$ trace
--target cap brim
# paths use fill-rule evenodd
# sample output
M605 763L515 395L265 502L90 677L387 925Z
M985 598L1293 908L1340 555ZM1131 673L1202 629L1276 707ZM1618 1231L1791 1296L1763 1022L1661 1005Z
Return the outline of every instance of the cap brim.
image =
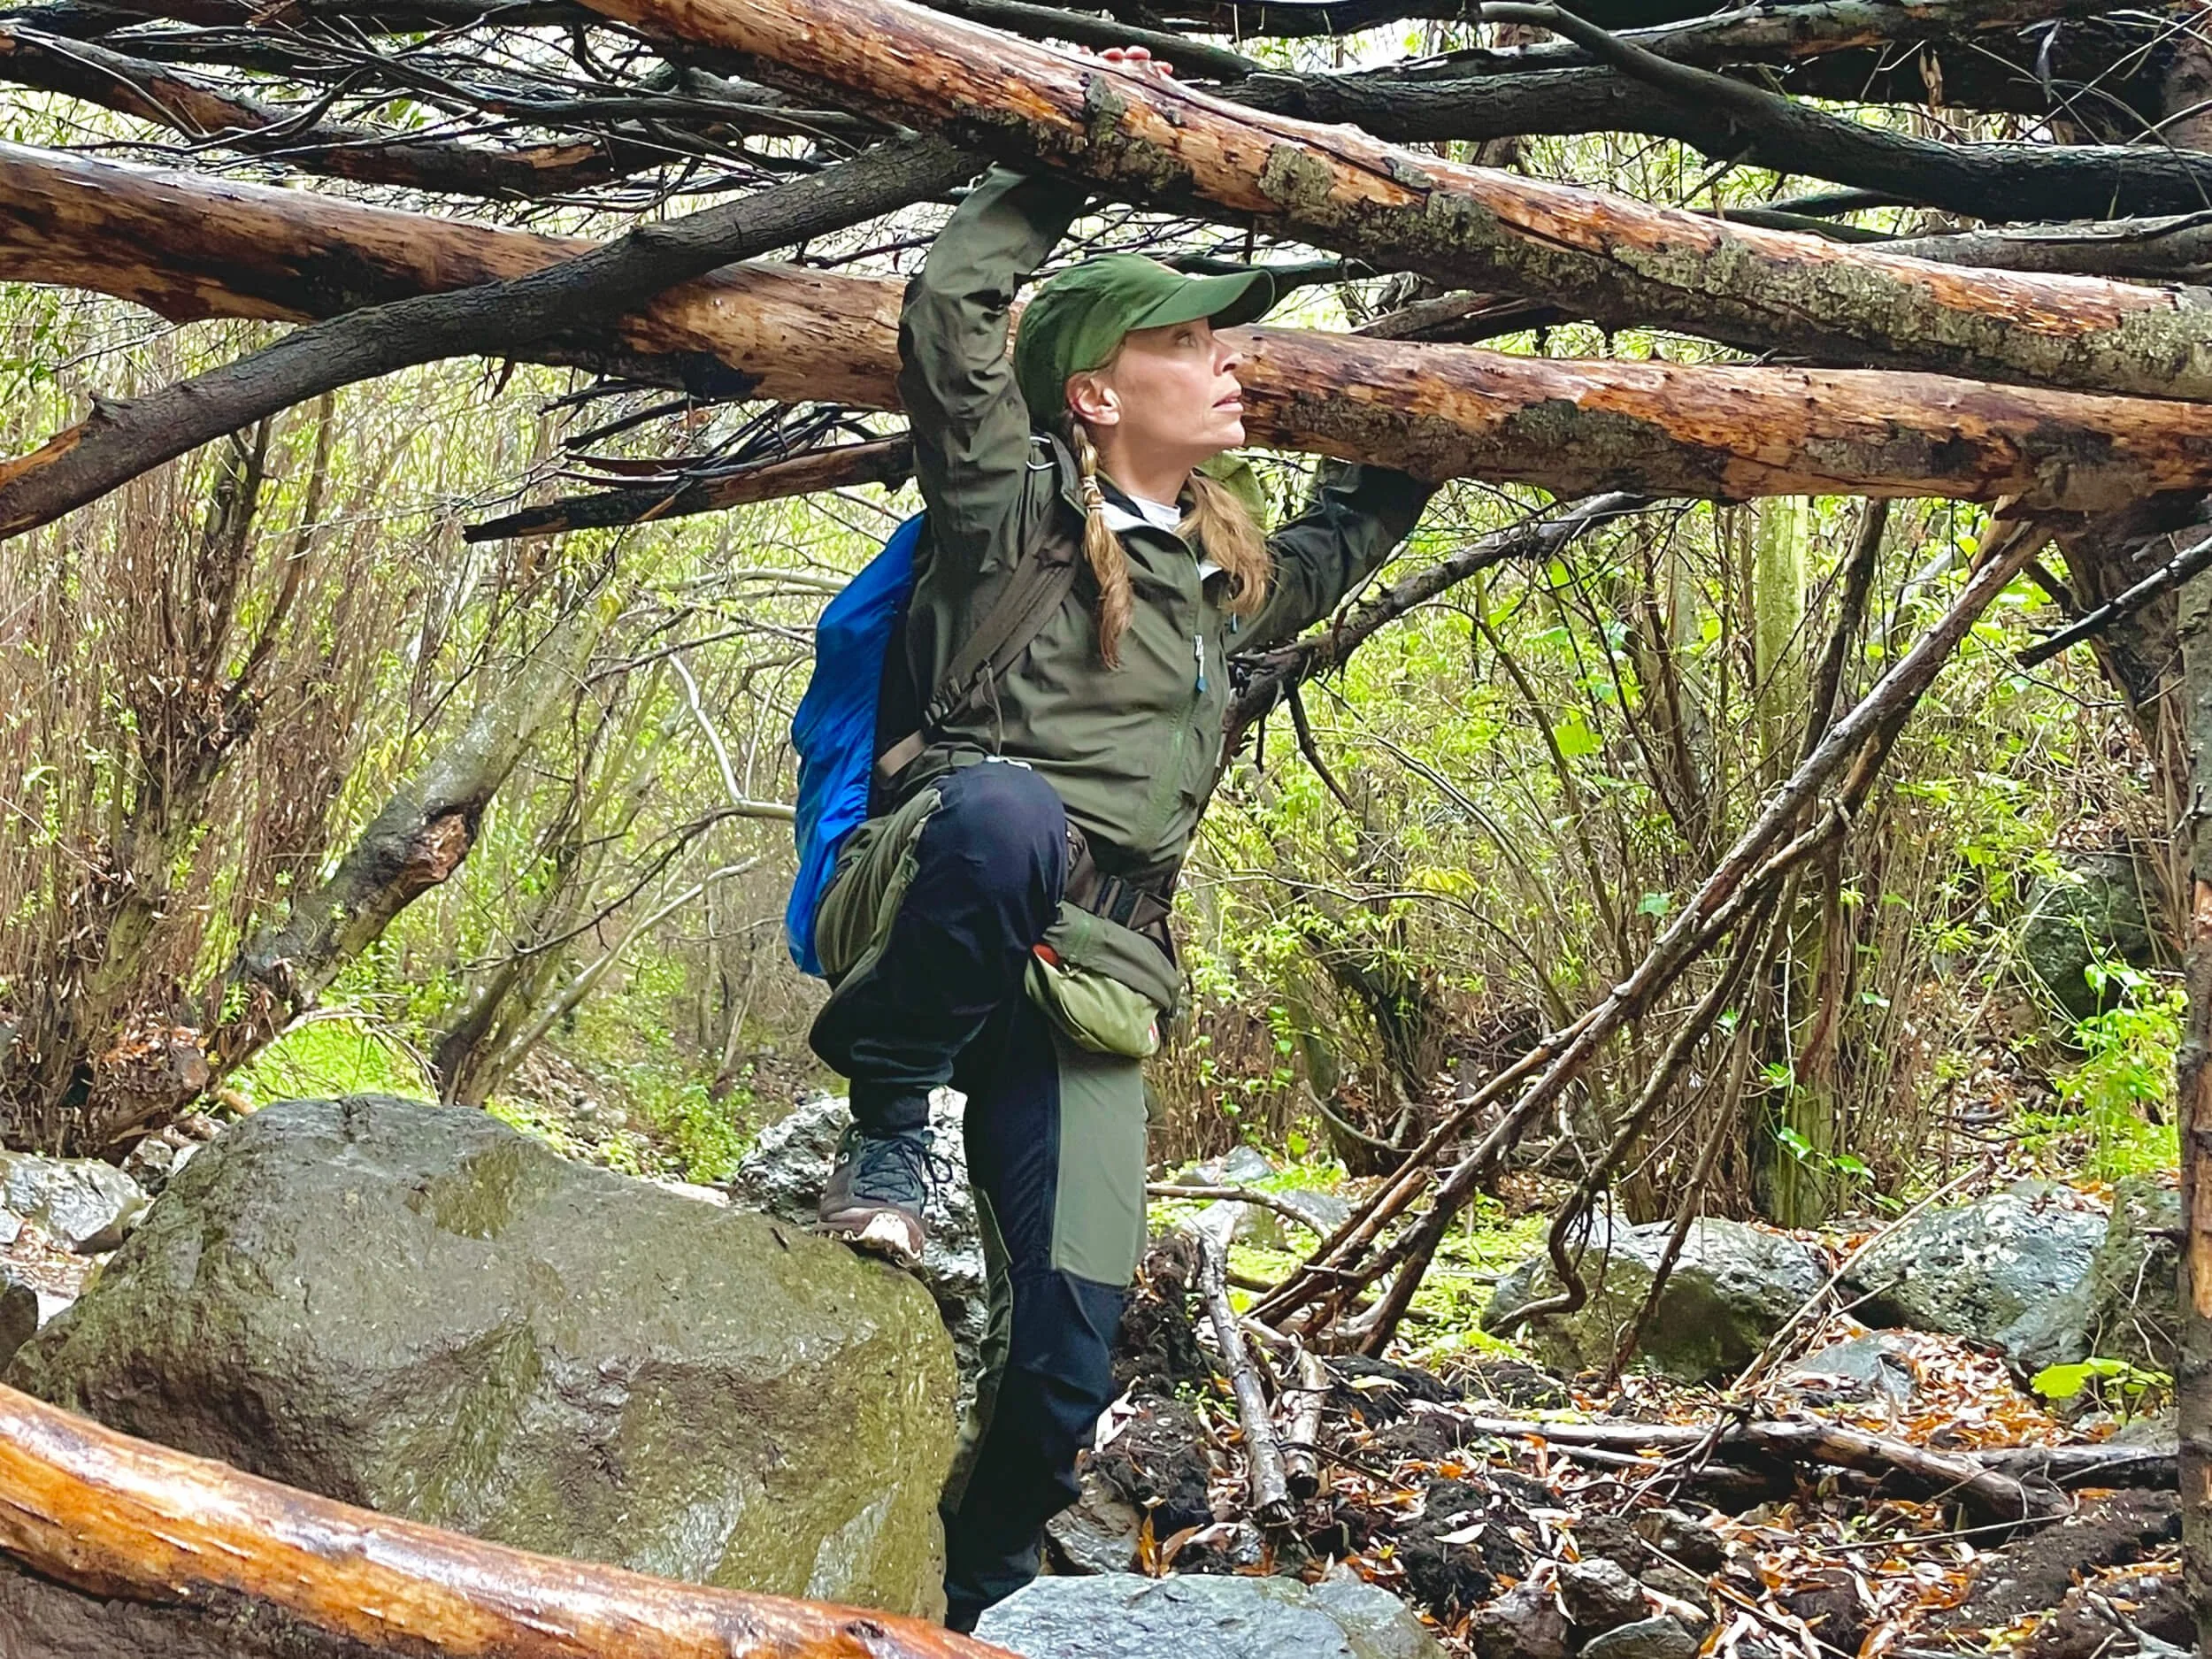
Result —
M1214 276L1185 278L1181 285L1129 325L1132 329L1164 326L1206 319L1218 327L1234 326L1256 320L1272 308L1276 299L1271 274L1257 269Z

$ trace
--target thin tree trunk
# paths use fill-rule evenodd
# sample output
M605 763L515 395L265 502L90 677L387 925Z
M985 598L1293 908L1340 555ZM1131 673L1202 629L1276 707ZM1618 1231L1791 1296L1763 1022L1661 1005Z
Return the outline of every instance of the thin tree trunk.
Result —
M2189 862L2190 923L2185 968L2188 1003L2185 1037L2177 1068L2184 1237L2179 1266L2179 1352L2177 1384L2185 1586L2199 1624L2199 1654L2212 1655L2212 576L2199 576L2182 590L2178 631L2183 665L2180 710L2191 783L2177 833Z
M413 900L448 879L469 855L486 810L545 723L573 691L600 632L599 611L588 599L574 603L498 692L487 698L461 733L393 795L320 887L297 899L285 922L264 931L241 951L214 1005L232 1011L211 1039L218 1068L231 1071L279 1033L289 1019L314 1006L323 992Z

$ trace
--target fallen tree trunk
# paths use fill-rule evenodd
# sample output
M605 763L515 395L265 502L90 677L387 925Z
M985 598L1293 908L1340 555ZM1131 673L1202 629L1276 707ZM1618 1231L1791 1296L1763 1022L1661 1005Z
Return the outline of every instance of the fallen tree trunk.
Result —
M669 1582L609 1566L539 1555L342 1504L107 1430L8 1387L0 1393L0 1555L35 1573L96 1596L202 1609L261 1636L329 1637L363 1650L458 1659L1004 1659L1001 1650L909 1617Z
M87 419L29 454L0 465L0 537L41 525L199 445L339 387L440 357L522 349L565 328L628 309L641 298L738 259L872 219L946 189L977 169L977 161L931 137L890 141L832 169L669 222L644 225L590 251L519 277L448 294L421 295L344 314L293 333L258 352L125 403L99 402Z
M1036 45L899 0L592 0L605 15L738 53L749 73L802 88L832 87L840 101L873 115L943 129L967 144L1032 165L1045 164L1130 200L1256 224L1294 239L1447 282L1542 297L1609 326L1662 326L1745 347L1848 363L1872 362L1996 380L2195 399L2212 396L2212 292L2146 289L2093 279L1970 272L1741 225L1392 148L1357 131L1256 112L1178 85L1169 77Z
M2011 493L2039 508L2080 511L2212 481L2212 411L2170 403L2011 388L1930 376L1548 358L1291 330L1248 331L1248 429L1255 443L1401 465L1423 473L1529 482L1567 495L1612 489L1722 498L1831 493L1989 498ZM167 175L0 146L1 278L96 288L174 316L307 317L522 274L591 246L277 190ZM895 404L896 285L765 265L741 265L669 291L609 329L520 349L535 357L627 365L725 393L885 409Z
M2016 1448L1975 1453L1941 1451L1804 1414L1735 1423L1717 1434L1712 1427L1603 1420L1578 1423L1479 1417L1453 1419L1462 1435L1540 1440L1562 1448L1589 1448L1614 1454L1711 1455L1735 1461L1767 1459L1832 1464L1870 1473L1900 1475L1921 1488L1955 1496L1987 1519L2016 1521L2046 1517L2061 1512L2066 1504L2054 1483L2151 1486L2174 1468L2174 1456L2139 1448L2096 1445Z

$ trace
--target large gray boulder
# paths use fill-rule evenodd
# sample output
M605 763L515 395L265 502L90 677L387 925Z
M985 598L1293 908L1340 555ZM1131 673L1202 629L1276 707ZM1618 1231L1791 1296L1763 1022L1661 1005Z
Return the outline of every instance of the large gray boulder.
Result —
M979 1224L968 1179L963 1137L962 1095L941 1089L932 1097L931 1121L940 1177L925 1211L930 1239L916 1273L935 1301L952 1340L963 1378L972 1379L980 1367L979 1348L987 1322L987 1284ZM733 1202L802 1226L812 1225L838 1141L850 1117L846 1099L832 1096L804 1102L762 1133L727 1187Z
M1694 1382L1732 1377L1758 1355L1770 1337L1822 1288L1827 1276L1823 1263L1808 1245L1730 1220L1705 1217L1693 1223L1639 1349L1641 1363L1666 1375ZM1641 1310L1671 1232L1671 1222L1622 1226L1600 1211L1580 1270L1590 1295L1575 1314L1545 1316L1531 1322L1518 1338L1543 1363L1567 1373L1609 1364L1620 1331ZM1485 1330L1511 1335L1524 1309L1562 1288L1547 1255L1539 1255L1513 1270L1498 1284L1482 1318Z
M1845 1278L1847 1290L1862 1300L1853 1311L1863 1322L1947 1333L2008 1348L2025 1340L2049 1308L2080 1285L2107 1231L2107 1217L2067 1189L2038 1181L2025 1181L1971 1203L1931 1210L1906 1219L1858 1257Z
M0 1152L0 1209L34 1223L64 1248L86 1254L114 1249L148 1207L148 1197L134 1179L114 1166L91 1159L55 1159L29 1154Z
M481 1113L372 1096L272 1105L194 1157L83 1298L24 1347L6 1375L9 1383L127 1432L334 1498L545 1553L604 1561L671 1578L930 1615L941 1607L938 1494L951 1454L952 1356L928 1297L910 1279L765 1217L714 1208L557 1155Z
M1153 1579L1125 1572L1079 1578L1042 1578L984 1613L977 1637L1033 1659L1440 1659L1441 1648L1409 1609L1388 1593L1340 1572L1312 1586L1279 1577L1187 1576Z
M2092 1356L2124 1360L2144 1369L2173 1373L2177 1369L2177 1271L2181 1215L2178 1192L2164 1180L2138 1177L2118 1183L2108 1225L2078 1282L2043 1307L2026 1315L2013 1332L2013 1358L2023 1373L2030 1377L2051 1365L2077 1363Z

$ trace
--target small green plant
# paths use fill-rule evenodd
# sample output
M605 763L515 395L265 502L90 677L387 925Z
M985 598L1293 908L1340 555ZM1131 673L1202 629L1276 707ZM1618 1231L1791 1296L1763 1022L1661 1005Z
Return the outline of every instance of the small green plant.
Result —
M2170 1373L2138 1366L2122 1358L2094 1356L2085 1361L2048 1366L2032 1378L2031 1386L2038 1394L2055 1402L2072 1401L2089 1390L2123 1417L2140 1415L2146 1409L2154 1409L2170 1395L2174 1379Z
M2090 1133L2090 1173L2102 1180L2177 1166L2177 1141L2166 1108L2186 1002L2185 988L2121 963L2092 963L2085 972L2101 997L2111 987L2120 993L2116 1007L2076 1024L2074 1041L2085 1056L2082 1064L2055 1079L2063 1108Z

